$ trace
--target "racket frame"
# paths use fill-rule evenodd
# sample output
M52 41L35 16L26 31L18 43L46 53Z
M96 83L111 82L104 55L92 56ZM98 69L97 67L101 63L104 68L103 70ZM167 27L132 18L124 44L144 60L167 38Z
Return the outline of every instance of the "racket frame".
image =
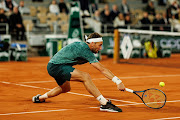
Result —
M125 88L125 90L131 93L133 93L138 96L147 107L154 109L159 109L163 107L164 107L164 106L166 102L166 98L167 100L166 94L162 91L158 89L154 88L150 88L145 90L139 91L135 91L128 88ZM165 100L163 106L162 106L158 108L154 108L149 106L144 102L143 97L145 92L149 90L153 90L151 89L156 90L157 90L164 94L165 98ZM142 97L138 94L138 93L142 93Z

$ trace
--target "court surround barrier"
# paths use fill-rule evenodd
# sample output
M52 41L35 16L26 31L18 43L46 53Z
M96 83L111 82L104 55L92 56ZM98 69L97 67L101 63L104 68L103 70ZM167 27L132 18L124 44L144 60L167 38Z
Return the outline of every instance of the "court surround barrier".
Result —
M146 58L146 56L144 56L145 52L146 52L143 45L142 44L143 41L150 40L152 37L153 35L153 40L154 40L158 48L161 47L162 57L170 57L171 55L171 53L180 53L180 45L179 47L180 42L178 43L180 37L178 33L176 32L170 32L154 31L150 31L144 30L142 33L142 30L135 30L119 29L123 31L120 36L119 39L121 39L120 42L121 45L122 41L124 35L128 35L130 36L133 47L132 53L131 53L130 57L133 58ZM75 41L69 40L65 40L67 39L67 35L64 35L64 38L58 38L58 35L54 34L50 34L52 35L45 35L46 43L46 49L50 57L52 57L56 52L69 43ZM108 55L109 57L113 57L114 51L114 34L108 33L110 34L105 34L103 33L102 35L104 40L102 50L98 56L99 58L101 54ZM119 56L123 59L123 55L121 49L119 52ZM125 32L127 31L132 31L128 33ZM50 48L51 45L56 47L52 47ZM150 34L147 32L151 32ZM138 32L136 33L133 32ZM162 33L160 34L157 33ZM50 43L47 42L52 42Z
M0 35L0 41L2 41L0 44L0 49L1 47L0 52L0 61L10 61L10 49L9 51L10 46L9 48L11 41L11 36L9 35ZM7 48L4 48L5 47Z
M11 43L11 35L0 35L0 61L11 61L9 60L16 61L27 61L27 45L25 44Z
M26 44L12 43L10 47L10 60L15 61L27 61L27 45Z
M49 34L50 35L45 35L46 45L46 50L48 54L50 57L50 58L58 52L56 51L58 51L63 47L67 44L66 43L67 35L63 35Z
M79 41L80 40L72 39L74 40L70 39L67 40L67 35L62 35L48 34L50 35L45 35L46 43L46 51L50 57L51 58L60 50L67 45L73 42ZM100 52L96 54L95 55L98 60L101 60L101 52Z
M121 38L121 43L124 36L129 36L133 45L133 49L131 53L130 52L131 56L129 57L141 57L143 58L147 56L144 56L145 51L143 46L141 45L139 45L149 40L151 40L155 41L155 43L160 51L162 56L160 57L170 57L172 52L180 52L179 42L178 45L176 41L179 41L180 37L180 34L176 32L172 32L154 31L143 30L129 29L131 30L125 29L116 29L114 33L115 38L113 39L119 41ZM115 56L113 57L118 57L118 58L122 55L122 51L118 51L119 48L114 47L114 51L112 47L110 48L112 51L107 54L112 54ZM116 36L121 36L120 39L116 39ZM167 38L169 38L171 42L167 42ZM114 59L115 62L119 61L117 60L119 59ZM126 44L127 50L128 48L128 44ZM173 39L176 38L177 40ZM174 45L171 45L172 44Z

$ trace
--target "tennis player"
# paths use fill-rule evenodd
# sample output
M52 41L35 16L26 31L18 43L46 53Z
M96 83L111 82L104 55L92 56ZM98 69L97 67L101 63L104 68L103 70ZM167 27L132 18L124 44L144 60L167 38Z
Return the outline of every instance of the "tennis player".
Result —
M113 104L112 104L110 100L105 99L103 96L94 84L89 74L81 71L77 69L73 68L74 65L87 63L88 62L95 68L100 71L103 75L117 84L117 88L122 91L124 91L125 87L121 80L117 77L109 70L102 65L97 59L94 55L93 53L98 53L98 51L102 49L103 40L101 35L97 33L93 33L86 37L86 42L75 42L68 45L64 47L53 56L49 62L47 66L48 73L55 79L58 85L58 86L53 89L42 95L39 94L33 97L32 100L35 103L40 103L45 102L45 99L53 97L59 95L59 94L68 92L71 88L70 85L70 81L75 81L82 82L89 93L93 95L100 103L101 104L100 109L100 111L115 112L122 112L122 110Z

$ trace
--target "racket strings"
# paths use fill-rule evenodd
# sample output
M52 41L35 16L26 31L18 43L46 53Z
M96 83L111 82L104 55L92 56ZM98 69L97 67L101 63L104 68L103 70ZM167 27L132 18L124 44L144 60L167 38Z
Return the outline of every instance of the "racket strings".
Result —
M144 92L143 96L143 100L146 105L152 108L159 108L163 107L166 101L166 96L161 91L154 89L149 89L151 90L146 90L148 91Z

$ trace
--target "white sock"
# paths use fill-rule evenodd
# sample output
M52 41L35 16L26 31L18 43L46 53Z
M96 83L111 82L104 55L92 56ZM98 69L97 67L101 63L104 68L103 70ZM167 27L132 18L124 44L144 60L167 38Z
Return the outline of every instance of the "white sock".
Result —
M106 99L101 95L96 98L102 105L107 105L105 104L109 101Z
M47 93L43 94L45 95L40 96L40 99L47 99L48 97Z

